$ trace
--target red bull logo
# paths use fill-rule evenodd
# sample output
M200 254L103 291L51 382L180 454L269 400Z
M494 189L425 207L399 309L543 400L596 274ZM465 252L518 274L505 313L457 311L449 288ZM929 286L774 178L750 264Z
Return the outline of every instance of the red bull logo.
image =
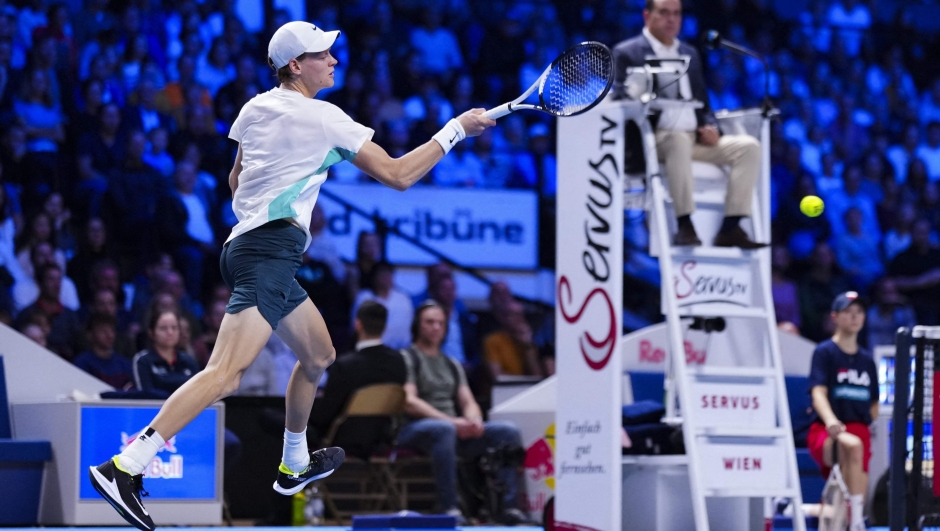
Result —
M554 487L554 437L555 425L553 424L548 427L543 436L527 448L524 466L527 478L530 482L527 495L527 504L530 515L541 515L546 502L551 498Z
M178 454L178 450L176 444L176 435L167 440L164 444L158 451L158 456L155 456L148 467L144 471L144 475L149 479L161 478L168 479L179 479L183 478L183 455L173 455L169 456L169 460L165 461L159 457L159 453L166 451L172 454ZM128 434L125 432L121 432L121 442L120 451L122 451L141 435L142 432Z

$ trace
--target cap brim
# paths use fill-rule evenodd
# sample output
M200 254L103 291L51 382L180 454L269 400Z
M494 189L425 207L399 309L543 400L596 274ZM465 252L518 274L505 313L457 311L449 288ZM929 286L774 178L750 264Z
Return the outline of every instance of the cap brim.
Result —
M340 30L333 30L335 31L324 32L322 37L315 43L311 45L311 47L306 50L306 53L318 53L330 49L340 34Z

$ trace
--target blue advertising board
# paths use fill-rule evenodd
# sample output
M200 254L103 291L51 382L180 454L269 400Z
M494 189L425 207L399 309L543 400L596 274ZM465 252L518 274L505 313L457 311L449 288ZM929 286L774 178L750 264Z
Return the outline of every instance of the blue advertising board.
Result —
M144 472L145 484L150 499L189 500L217 499L217 466L220 466L218 451L218 409L209 407L199 415L177 435L169 439ZM80 488L79 498L84 500L101 499L88 479L88 467L98 465L117 454L138 435L139 431L149 423L160 409L156 407L100 406L82 406L81 411L81 436L79 476Z

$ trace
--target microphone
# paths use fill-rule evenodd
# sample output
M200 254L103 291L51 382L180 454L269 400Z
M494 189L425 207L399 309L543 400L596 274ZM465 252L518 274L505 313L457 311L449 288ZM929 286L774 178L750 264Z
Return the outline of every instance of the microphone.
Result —
M756 52L742 45L723 39L720 33L715 30L710 30L706 33L705 40L706 47L710 50L714 50L720 47L739 54L751 57L760 61L763 67L765 80L765 93L762 105L762 110L765 117L769 115L772 109L772 105L769 94L769 67L766 59Z

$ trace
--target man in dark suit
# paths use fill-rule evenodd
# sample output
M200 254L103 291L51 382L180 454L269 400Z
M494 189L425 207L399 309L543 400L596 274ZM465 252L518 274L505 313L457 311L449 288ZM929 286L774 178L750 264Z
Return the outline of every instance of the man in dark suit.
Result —
M613 50L615 65L615 97L625 97L626 68L643 66L648 58L676 58L687 56L691 59L687 74L679 76L660 74L655 81L654 90L662 99L697 100L705 105L699 109L683 108L667 109L650 118L656 130L657 153L664 166L678 222L678 230L674 238L674 246L697 246L701 244L690 217L695 208L693 193L694 188L691 161L696 160L721 165L730 165L731 169L726 198L724 221L714 241L715 246L751 249L765 246L751 240L739 225L741 219L750 215L754 187L760 171L760 145L754 138L746 135L722 135L710 109L701 58L694 47L677 39L682 23L682 6L680 0L647 0L643 14L645 23L642 34L620 43Z
M387 322L388 310L376 301L365 301L356 312L355 329L358 339L354 352L339 356L328 370L328 376L323 398L317 400L309 421L321 437L328 432L332 423L342 412L356 391L369 385L391 383L404 385L407 376L404 359L399 352L383 345L381 339ZM365 457L375 448L390 441L391 425L387 419L356 418L346 421L332 442L333 445L341 445L349 454Z

